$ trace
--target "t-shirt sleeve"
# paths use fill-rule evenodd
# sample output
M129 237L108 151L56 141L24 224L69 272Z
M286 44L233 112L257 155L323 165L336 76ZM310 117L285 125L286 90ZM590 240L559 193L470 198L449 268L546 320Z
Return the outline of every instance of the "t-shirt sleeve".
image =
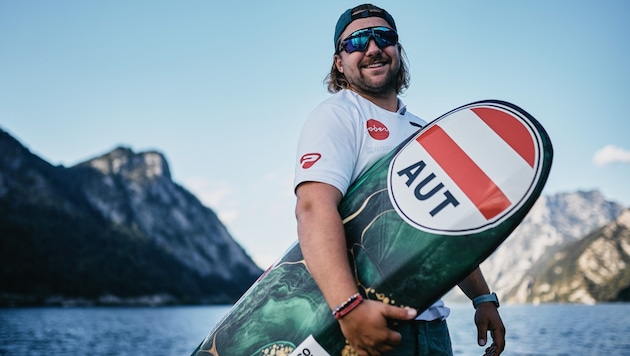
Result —
M309 181L321 182L335 186L344 196L349 186L352 174L357 160L360 143L356 136L358 121L350 107L342 107L333 103L323 103L315 109L307 119L302 129L298 145L295 168L294 189L301 183Z

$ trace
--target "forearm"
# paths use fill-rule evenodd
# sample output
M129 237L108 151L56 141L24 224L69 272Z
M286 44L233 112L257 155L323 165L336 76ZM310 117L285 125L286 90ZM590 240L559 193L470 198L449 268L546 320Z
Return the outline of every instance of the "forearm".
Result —
M480 269L477 267L474 271L458 284L459 287L471 300L478 296L490 293L490 290Z

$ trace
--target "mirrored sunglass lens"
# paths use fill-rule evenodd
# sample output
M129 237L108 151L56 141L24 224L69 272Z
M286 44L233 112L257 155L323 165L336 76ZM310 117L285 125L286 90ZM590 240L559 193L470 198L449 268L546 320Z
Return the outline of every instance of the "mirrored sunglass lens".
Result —
M385 47L390 46L395 44L395 42L392 42L390 39L378 36L374 36L374 38L377 44L381 49Z
M351 38L348 38L346 44L346 51L349 53L356 51L364 51L367 46L368 40L369 42L370 35L369 33L365 33Z
M394 31L388 30L375 30L374 33L374 37L380 39L382 43L389 46L389 45L393 45L397 43L397 35Z
M379 27L375 28L362 29L353 33L342 42L343 46L347 53L351 53L357 51L364 51L367 47L370 37L374 38L378 46L382 48L396 44L398 38L396 32L386 27Z

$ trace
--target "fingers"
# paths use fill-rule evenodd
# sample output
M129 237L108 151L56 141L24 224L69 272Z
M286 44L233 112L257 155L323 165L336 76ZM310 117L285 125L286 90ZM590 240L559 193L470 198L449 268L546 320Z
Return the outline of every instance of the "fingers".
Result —
M416 316L417 312L413 309L406 309L368 300L366 300L359 306L340 320L340 325L343 333L347 340L353 347L359 356L363 355L378 356L393 351L394 347L399 344L403 340L401 334L390 328L389 323L393 320L402 321L412 319Z
M486 348L485 351L484 356L498 356L503 352L505 344L500 345L497 343L493 342L490 346L491 347ZM483 346L485 345L481 345L479 346Z
M478 337L477 335L478 345L481 346L485 346L487 342L487 323L482 322L478 322L477 325Z
M379 338L360 339L355 341L352 345L357 355L362 356L360 355L378 356L389 353L389 352L393 351L396 345L400 344L402 338L400 334L394 331L389 330L386 336ZM380 339L380 341L376 340Z
M384 309L383 314L386 318L396 320L410 320L414 319L417 315L417 310L410 308L404 308L388 305L383 304Z
M400 343L402 338L400 334L394 331L390 331L385 339L382 343L376 344L371 347L370 355L379 355L391 352ZM378 353L373 352L377 351Z
M505 347L505 329L501 323L500 327L498 327L492 330L493 346L497 346L496 347L494 355L496 356L500 355L503 351Z
M495 354L496 350L496 346L493 342L493 344L485 350L484 356L498 356L498 354Z

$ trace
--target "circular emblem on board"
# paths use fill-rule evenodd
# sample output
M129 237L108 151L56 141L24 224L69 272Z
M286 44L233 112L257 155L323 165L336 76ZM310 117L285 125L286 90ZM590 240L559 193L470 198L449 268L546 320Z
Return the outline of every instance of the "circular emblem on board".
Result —
M388 174L388 190L392 204L399 215L409 224L421 230L448 235L461 235L479 232L497 225L512 215L531 195L541 175L542 161L542 144L540 135L528 117L513 108L496 103L486 103L480 102L459 108L432 122L404 147L397 154L391 161Z

